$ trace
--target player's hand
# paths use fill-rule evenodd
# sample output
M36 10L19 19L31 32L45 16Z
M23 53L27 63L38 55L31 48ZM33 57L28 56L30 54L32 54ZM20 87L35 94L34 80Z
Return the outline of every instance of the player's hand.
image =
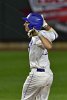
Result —
M34 28L32 29L28 32L28 35L29 37L36 36L40 33L35 29Z

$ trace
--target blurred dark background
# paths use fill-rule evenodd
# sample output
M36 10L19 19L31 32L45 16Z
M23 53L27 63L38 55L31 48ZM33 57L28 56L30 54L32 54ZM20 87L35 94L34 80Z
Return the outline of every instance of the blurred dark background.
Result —
M0 41L2 42L6 42L19 41L23 41L27 40L27 36L24 30L22 25L23 25L22 17L25 16L23 12L25 10L29 8L27 0L22 1L24 0L0 0Z
M20 42L27 41L29 40L24 29L23 24L22 17L23 17L30 13L31 12L33 12L30 6L29 1L31 0L27 1L29 0L0 0L0 42ZM48 19L48 23L58 32L59 36L59 38L55 41L65 41L63 42L67 41L67 24L66 19L67 21L67 15L66 18L65 22L61 21L63 22L59 22L58 26L56 22L56 25L54 21L54 23L51 23ZM65 9L67 8L65 5ZM64 16L63 20L65 18ZM63 26L60 26L61 25Z

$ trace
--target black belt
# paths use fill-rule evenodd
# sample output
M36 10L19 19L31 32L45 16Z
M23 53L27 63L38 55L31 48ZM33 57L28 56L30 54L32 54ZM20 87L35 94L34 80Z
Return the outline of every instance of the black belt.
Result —
M45 72L45 69L39 68L37 68L37 71L40 72Z

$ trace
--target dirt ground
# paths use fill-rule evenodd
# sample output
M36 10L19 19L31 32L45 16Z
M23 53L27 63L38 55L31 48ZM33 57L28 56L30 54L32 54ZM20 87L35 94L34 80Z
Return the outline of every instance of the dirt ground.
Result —
M11 43L0 43L0 50L27 50L28 46L28 43L23 42L19 43L15 43L9 42ZM53 43L53 47L52 50L67 50L67 42L57 42Z

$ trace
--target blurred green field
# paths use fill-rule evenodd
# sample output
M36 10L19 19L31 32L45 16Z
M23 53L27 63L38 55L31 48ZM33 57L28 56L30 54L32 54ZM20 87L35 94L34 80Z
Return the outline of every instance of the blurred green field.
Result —
M0 100L20 100L21 96L22 86L27 75L28 75L29 69L28 54L28 52L26 51L0 51ZM49 54L49 58L51 62L51 68L54 74L54 79L53 84L51 88L51 92L49 98L49 100L67 100L67 51L50 51Z

